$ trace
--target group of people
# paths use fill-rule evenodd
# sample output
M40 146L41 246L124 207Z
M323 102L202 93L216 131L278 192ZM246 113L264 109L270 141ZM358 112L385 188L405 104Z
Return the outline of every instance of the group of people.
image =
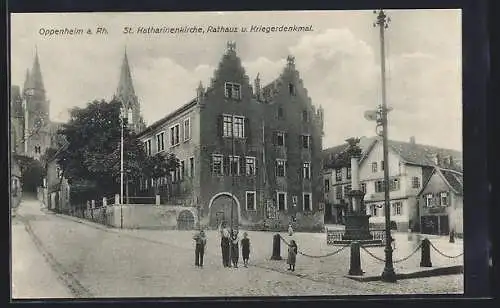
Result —
M248 267L248 263L250 254L250 241L247 232L243 232L242 238L240 238L238 229L229 230L223 221L218 228L221 238L222 265L226 268L238 268L239 256L239 247L241 243L242 258L244 267ZM206 235L203 229L202 229L194 235L193 239L195 242L195 267L203 267L203 260L207 239ZM298 252L298 248L295 240L291 239L288 245L288 254L287 263L289 266L288 271L295 271L296 256ZM292 236L293 230L290 225L289 231L289 235Z
M221 241L222 263L225 268L238 267L239 257L239 243L241 242L242 255L244 267L248 267L248 263L250 252L250 241L247 232L243 232L243 238L240 239L239 233L240 232L236 229L229 230L224 222L219 225L219 232L221 236Z

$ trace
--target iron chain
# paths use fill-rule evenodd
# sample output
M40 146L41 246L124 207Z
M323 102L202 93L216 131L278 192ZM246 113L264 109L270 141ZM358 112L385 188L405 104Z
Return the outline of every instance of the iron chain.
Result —
M405 257L401 259L395 260L393 260L393 263L398 263L403 262L407 260L415 254L421 248L422 244L420 244L412 253ZM385 262L385 259L383 259L375 255L366 248L363 246L359 246L371 256L381 262Z
M351 245L345 245L343 246L337 250L332 252L325 255L318 256L310 255L300 251L298 251L298 254L311 258L322 258L332 256L339 253L345 249L346 248L350 246ZM289 243L280 235L279 235L281 240L288 246L289 246Z
M452 259L457 258L463 255L464 254L463 252L456 256L450 256L445 254L435 247L434 244L430 243L431 247L437 252L441 255L448 258Z

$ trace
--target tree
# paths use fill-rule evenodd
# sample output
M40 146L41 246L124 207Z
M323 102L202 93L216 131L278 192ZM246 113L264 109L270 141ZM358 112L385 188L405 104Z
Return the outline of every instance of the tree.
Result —
M171 175L172 171L176 171L179 166L179 159L173 153L169 153L166 157L159 153L155 155L148 157L146 164L146 174L147 178L152 178L157 179L163 177L167 177L169 197L171 196L172 187L171 183L172 183ZM158 181L155 181L155 195L159 194Z
M64 136L67 143L65 147L58 152L56 158L59 165L63 170L65 176L70 182L91 182L98 195L106 195L120 191L120 161L121 123L120 116L121 102L115 100L108 102L103 100L90 102L85 108L72 108L70 121L62 126L58 133ZM138 179L143 173L143 168L147 158L142 144L132 132L124 125L124 169L128 171L131 179Z
M17 161L20 167L21 173L21 180L23 184L23 191L28 192L36 192L36 188L42 186L43 182L43 178L45 174L45 170L41 162L30 157L23 155L16 155L12 158Z

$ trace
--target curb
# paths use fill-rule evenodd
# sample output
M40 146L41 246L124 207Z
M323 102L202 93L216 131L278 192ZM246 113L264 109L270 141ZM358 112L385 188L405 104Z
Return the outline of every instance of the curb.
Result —
M407 273L397 273L396 278L400 280L407 279L423 278L449 275L462 274L464 273L464 269L463 265L456 265L454 266L439 267L431 269L418 271ZM344 277L357 281L362 282L381 281L381 275L373 276L362 276L344 275Z

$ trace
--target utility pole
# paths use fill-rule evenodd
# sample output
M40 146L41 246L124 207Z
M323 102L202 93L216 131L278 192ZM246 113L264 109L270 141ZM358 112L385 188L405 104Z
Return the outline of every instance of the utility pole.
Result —
M232 123L231 132L232 136L231 140L232 150L232 155L229 164L229 171L231 174L232 185L231 186L231 195L232 193L231 200L231 209L230 213L231 217L230 220L230 224L231 234L233 231L233 225L234 205L234 171L232 167L232 166L234 159L235 152L234 143L234 129L235 125L234 120L234 114L232 114Z
M392 241L390 225L390 204L389 175L388 152L388 148L387 115L388 111L386 99L386 83L385 60L385 29L387 29L391 18L388 18L383 10L379 10L377 17L377 20L374 25L375 27L379 26L380 44L381 68L382 102L382 106L378 109L382 126L383 146L383 151L384 185L385 205L384 209L385 215L385 241L385 264L383 272L381 276L382 281L389 282L396 282L396 276L393 265L393 251L391 243Z
M123 104L120 110L121 139L120 146L120 161L121 159L120 166L120 228L123 228L123 213L124 191L124 111Z

